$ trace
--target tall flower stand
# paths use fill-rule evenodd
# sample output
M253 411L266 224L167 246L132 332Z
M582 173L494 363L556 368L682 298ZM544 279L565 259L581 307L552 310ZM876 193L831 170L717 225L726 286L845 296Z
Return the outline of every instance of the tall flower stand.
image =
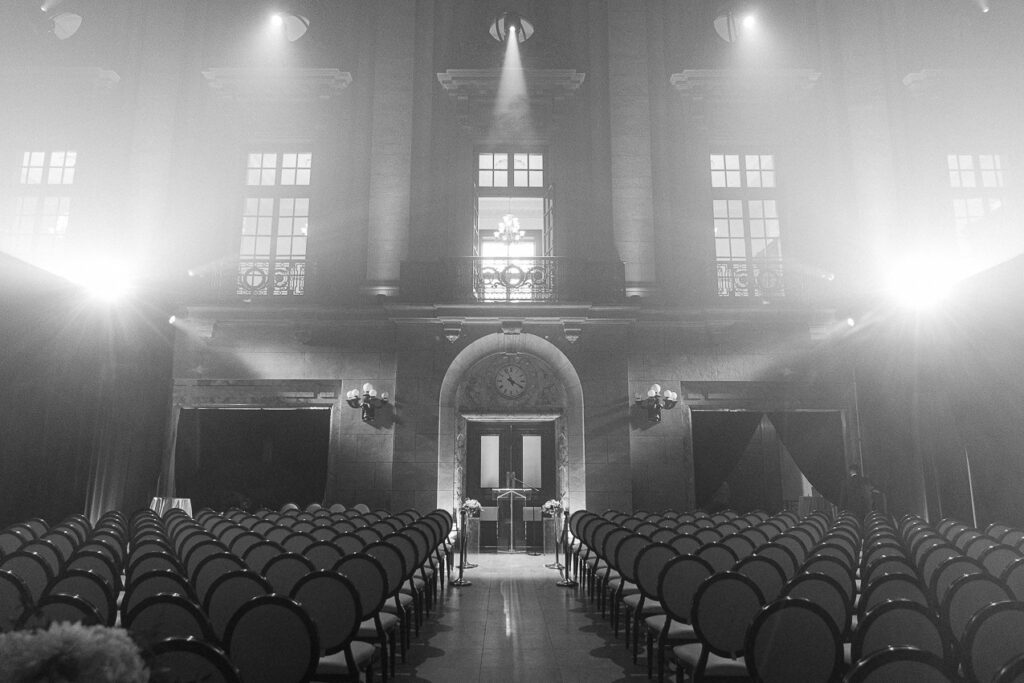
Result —
M562 535L562 524L561 515L556 513L549 516L546 513L543 520L543 550L545 555L550 554L554 555L555 562L546 564L545 567L558 570L565 568L559 560L559 552L561 547Z

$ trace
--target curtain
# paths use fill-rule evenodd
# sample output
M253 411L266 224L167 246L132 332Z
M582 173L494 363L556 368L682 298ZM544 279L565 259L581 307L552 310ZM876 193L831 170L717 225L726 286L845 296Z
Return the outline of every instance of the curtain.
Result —
M743 454L762 418L763 413L742 411L706 411L694 410L692 414L692 424L696 502L698 507L707 505L716 491L727 478Z
M836 411L818 412L788 411L768 414L781 441L786 447L794 461L811 484L829 500L838 503L846 470L843 430L840 413Z

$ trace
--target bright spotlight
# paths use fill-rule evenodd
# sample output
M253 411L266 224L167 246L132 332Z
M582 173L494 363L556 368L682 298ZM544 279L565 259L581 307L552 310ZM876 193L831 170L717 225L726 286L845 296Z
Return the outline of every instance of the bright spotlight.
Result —
M117 303L128 297L132 291L132 287L129 281L115 273L108 273L104 274L97 274L88 281L82 283L91 298L107 304Z
M171 315L168 320L169 325L173 325L177 322L175 321L177 320L175 315Z
M270 21L271 26L274 31L282 33L289 42L295 42L304 35L308 31L310 24L309 19L300 15L289 13L276 13L271 16Z
M499 42L504 43L511 38L515 38L517 43L522 43L529 39L534 33L534 26L532 22L513 12L504 12L493 20L489 28L490 35Z
M856 321L853 317L848 317L845 322L847 326L852 328L856 325Z
M958 278L953 264L939 257L917 257L890 268L890 276L888 286L890 296L901 306L912 310L923 311L933 309L950 294Z
M752 14L748 14L743 17L742 21L742 25L744 29L749 30L753 30L757 25L757 21L756 16Z
M751 11L744 11L740 8L734 8L724 10L717 15L713 22L714 29L721 39L730 43L735 43L755 31L758 23L756 14Z

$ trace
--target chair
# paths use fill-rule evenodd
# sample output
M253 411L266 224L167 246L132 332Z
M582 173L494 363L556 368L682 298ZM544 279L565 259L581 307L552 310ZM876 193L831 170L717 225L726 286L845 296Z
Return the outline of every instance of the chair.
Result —
M910 600L931 608L933 603L928 594L916 578L902 574L887 574L875 580L863 590L857 605L858 619L863 619L865 615L878 605L887 600Z
M96 609L101 624L108 626L114 626L117 616L116 599L105 580L97 575L87 570L79 569L69 569L52 583L47 590L48 595L58 594L75 595L85 600Z
M1017 602L998 602L982 608L968 621L963 642L962 656L968 680L984 682L991 681L1007 663L1016 657L1024 655L1024 641L1021 636L1024 631L1024 604Z
M238 671L222 649L212 644L190 637L185 638L167 638L151 645L149 649L148 665L154 681L202 681L206 683L241 683Z
M1006 585L997 579L983 574L972 574L956 579L950 586L940 606L940 615L957 643L963 643L967 625L970 619L982 608L994 602L1012 601L1013 597Z
M822 608L809 600L794 598L785 598L769 604L759 612L747 632L744 650L747 670L754 680L765 683L790 683L796 681L834 681L838 679L843 663L843 649L840 635L831 616Z
M852 564L847 564L843 559L833 556L812 554L805 562L801 569L801 573L814 573L823 574L835 580L842 589L848 604L852 606L857 592L856 580Z
M345 554L332 540L321 540L315 542L302 551L302 555L307 558L316 569L331 569Z
M361 671L366 671L366 681L371 680L376 651L372 644L354 640L363 619L363 610L355 587L348 579L338 573L330 571L316 571L302 578L294 587L291 597L301 605L316 625L320 652L314 677L319 679L359 681Z
M687 670L695 681L711 677L741 677L748 674L743 658L746 642L746 633L764 604L763 597L755 584L744 575L732 571L718 572L702 582L693 598L692 623L699 642L675 646L672 650L673 659L678 663L677 680L681 683Z
M1021 553L1014 548L1006 545L997 544L983 551L978 558L989 574L993 576L1000 577L1007 567L1017 560L1021 558Z
M419 622L414 623L414 604L412 596L402 591L405 573L404 568L404 559L396 547L382 541L365 546L363 552L377 560L384 569L387 580L389 601L385 602L383 611L395 614L401 621L405 642L409 642L409 634L414 624L417 636L419 632Z
M855 662L894 646L906 646L933 653L952 665L952 651L936 614L930 607L907 600L889 600L877 606L859 621L851 642L851 660Z
M80 623L84 625L97 625L101 623L100 616L94 607L81 597L61 594L46 595L37 602L31 610L27 610L22 613L16 626L16 630L27 629L45 629L53 622L61 622Z
M31 610L34 602L28 589L18 576L8 571L0 570L0 633L12 630L16 627L23 613Z
M301 554L284 552L269 560L264 569L263 575L271 585L276 593L289 595L292 589L299 580L306 575L316 570L315 566Z
M249 569L242 569L228 572L215 578L208 588L202 604L203 612L207 615L218 641L222 641L225 634L227 623L240 606L251 598L272 593L273 589L265 578Z
M269 541L262 541L252 545L246 550L242 556L243 560L250 569L262 575L266 565L270 560L285 551L279 544Z
M957 556L945 560L932 570L931 578L928 589L936 605L941 605L949 589L954 581L964 576L972 574L985 574L984 566L978 560L966 556Z
M340 559L333 569L351 581L359 596L363 611L360 628L355 637L356 640L380 642L382 650L382 676L387 679L389 671L393 673L395 669L396 645L396 634L402 625L398 615L381 612L388 597L385 571L378 561L367 555L359 554L346 556ZM405 661L405 653L408 646L407 640L403 636L402 643L402 660Z
M782 568L774 560L758 555L752 555L740 560L735 566L733 570L750 578L760 589L766 602L770 602L776 599L781 593L786 581Z
M875 653L860 661L849 671L844 679L844 683L907 683L911 681L915 683L956 683L959 679L942 658L935 654L910 647L893 647Z
M610 609L613 632L618 638L620 606L624 606L623 601L628 596L638 596L640 592L636 585L636 560L642 550L651 544L649 538L634 532L617 545L614 563L618 569L619 577L610 581L609 586L611 605ZM627 609L622 611L625 615L625 635L627 647L631 641L632 623L632 615Z
M38 602L43 596L54 577L51 568L39 555L22 550L18 550L4 557L0 563L0 570L10 571L20 579L28 590L33 602Z
M648 663L652 660L652 649L657 645L658 673L659 683L664 677L665 649L676 644L696 642L697 637L692 624L693 597L704 581L714 573L710 565L704 560L692 555L680 555L668 561L660 573L657 583L657 592L665 613L646 618L644 622L647 633L647 649Z
M1017 600L1024 601L1024 557L1010 563L999 576L1002 581L1006 583Z
M270 594L253 598L243 604L230 619L225 631L224 643L225 649L244 683L290 683L310 680L315 671L320 654L320 648L315 623L302 606L293 599L277 594Z
M730 547L719 542L714 542L704 546L693 554L708 562L715 572L730 570L737 562L737 557L734 551Z
M795 577L785 586L782 593L784 597L805 599L824 609L833 622L841 638L845 639L849 634L853 607L844 590L836 580L826 574L806 573Z
M171 550L167 550L153 550L140 554L132 555L130 563L125 572L125 583L131 585L137 577L149 571L156 570L170 570L185 577L185 569Z
M216 641L212 627L207 617L194 602L180 594L155 594L147 597L133 606L122 621L124 627L131 631L134 637L146 643L154 643L167 637L186 637L190 636L206 641Z
M151 596L163 593L181 595L192 602L198 604L194 590L189 582L183 576L168 570L152 570L142 575L132 584L127 587L119 605L122 622L126 621L129 611L143 600Z
M216 578L226 573L247 568L244 562L237 556L228 552L222 552L209 555L200 560L191 576L191 583L194 589L198 604L203 603L210 586Z
M771 540L770 542L761 546L755 551L755 555L767 557L777 563L783 570L787 580L793 577L796 573L799 566L797 559L792 550L784 545Z
M639 637L640 625L645 617L658 613L663 613L657 588L658 578L665 565L676 556L675 550L667 544L652 542L642 548L635 560L635 582L639 592L624 596L623 601L627 623L631 622L633 661L636 662L639 645ZM648 671L652 672L652 661L648 657Z

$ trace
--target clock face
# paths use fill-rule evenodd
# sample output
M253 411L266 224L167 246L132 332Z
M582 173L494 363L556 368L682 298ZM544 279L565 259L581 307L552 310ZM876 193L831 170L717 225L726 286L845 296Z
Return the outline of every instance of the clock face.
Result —
M525 371L521 367L514 365L507 365L499 368L495 375L495 384L499 394L507 398L516 398L520 396L525 392L527 385L527 376Z

